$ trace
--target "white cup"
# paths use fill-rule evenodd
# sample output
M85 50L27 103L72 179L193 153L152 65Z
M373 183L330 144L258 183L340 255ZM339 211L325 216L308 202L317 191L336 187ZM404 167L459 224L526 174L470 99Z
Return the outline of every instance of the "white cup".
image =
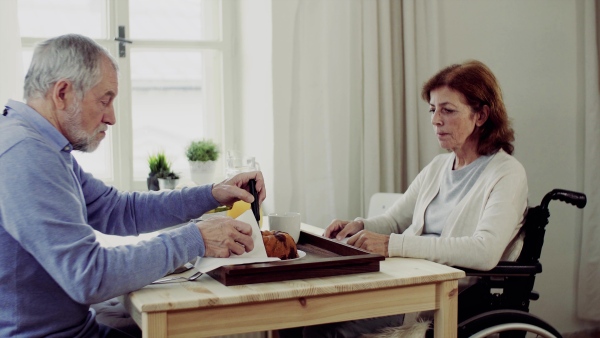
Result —
M297 244L300 234L301 217L300 213L294 212L288 212L284 213L274 213L268 214L269 226L270 231L280 231L288 233L294 240Z

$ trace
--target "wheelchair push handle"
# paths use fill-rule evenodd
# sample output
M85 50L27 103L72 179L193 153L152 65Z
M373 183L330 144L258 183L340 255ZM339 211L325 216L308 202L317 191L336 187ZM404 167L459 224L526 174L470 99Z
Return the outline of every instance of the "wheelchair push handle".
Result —
M548 205L551 200L559 200L576 206L581 209L585 206L587 202L587 198L585 194L578 192L560 189L555 189L545 195L540 205L543 209L548 210Z

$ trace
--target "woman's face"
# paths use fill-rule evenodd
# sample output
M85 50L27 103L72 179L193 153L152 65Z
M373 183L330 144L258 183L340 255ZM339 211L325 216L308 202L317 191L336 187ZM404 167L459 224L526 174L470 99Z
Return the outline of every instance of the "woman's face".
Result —
M469 139L476 126L481 126L485 120L480 121L483 114L474 113L465 98L463 94L448 87L444 86L435 89L430 92L430 106L431 120L439 143L442 148L453 151L461 155L472 151L477 153L477 140Z

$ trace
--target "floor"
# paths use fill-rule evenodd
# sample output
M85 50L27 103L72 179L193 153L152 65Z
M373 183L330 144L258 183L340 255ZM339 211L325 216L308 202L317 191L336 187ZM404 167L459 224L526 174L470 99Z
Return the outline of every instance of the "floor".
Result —
M595 328L597 329L588 330L572 333L565 333L563 334L563 338L600 338L600 328Z
M563 338L600 338L600 327L596 328L577 332L567 333L562 333ZM410 314L406 314L405 319L405 325L408 324L414 323L416 320L416 314L412 313Z

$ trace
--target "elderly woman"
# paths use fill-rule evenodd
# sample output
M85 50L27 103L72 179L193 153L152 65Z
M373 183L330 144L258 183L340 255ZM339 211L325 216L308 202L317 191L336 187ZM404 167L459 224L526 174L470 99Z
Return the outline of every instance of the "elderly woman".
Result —
M439 143L449 153L436 156L419 174L399 200L382 215L367 219L358 218L352 221L335 220L326 228L324 236L341 240L349 236L348 244L389 257L406 257L426 259L444 264L484 270L492 269L500 260L516 260L522 246L522 239L519 234L527 204L528 187L525 171L521 164L512 156L514 136L496 78L487 66L476 60L447 67L426 82L422 90L422 98L428 103L433 129ZM380 327L395 326L402 321L402 316L384 317L305 328L304 336L349 337L375 331Z
M501 260L516 260L523 243L518 235L526 208L528 190L525 171L521 164L512 156L514 135L508 119L501 92L493 73L482 62L471 61L448 67L429 80L423 87L422 98L429 103L432 125L440 146L450 152L436 157L423 169L399 200L383 215L369 219L358 219L351 221L334 220L325 231L325 237L341 239L351 235L347 243L388 257L402 257L423 258L444 264L486 270L493 268Z

